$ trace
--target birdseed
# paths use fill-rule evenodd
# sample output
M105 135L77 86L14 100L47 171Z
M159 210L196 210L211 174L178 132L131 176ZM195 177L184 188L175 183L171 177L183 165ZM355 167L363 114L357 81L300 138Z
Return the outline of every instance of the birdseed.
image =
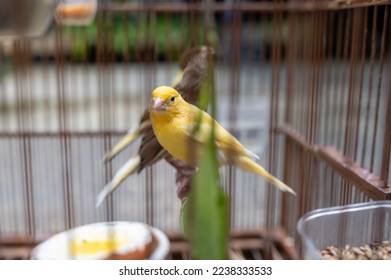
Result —
M324 249L318 251L324 260L391 260L391 241L384 241L380 243L365 244L361 246L355 247L348 245L341 247L329 246Z

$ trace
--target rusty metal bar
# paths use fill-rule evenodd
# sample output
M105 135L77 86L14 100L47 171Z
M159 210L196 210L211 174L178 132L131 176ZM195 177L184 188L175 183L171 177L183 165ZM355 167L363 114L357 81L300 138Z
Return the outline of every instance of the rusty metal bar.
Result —
M380 101L382 82L384 66L385 41L386 39L387 30L388 16L388 11L387 7L384 11L384 16L382 30L381 42L379 58L379 66L378 83L376 89L377 90L376 95L375 108L374 113L375 111L374 128L374 134L372 135L373 139L371 150L371 156L370 167L372 171L374 167L375 155L376 140L378 136L378 131L379 111Z
M278 122L278 118L279 92L280 86L279 82L281 74L282 40L281 28L283 19L283 15L281 11L274 11L272 16L273 30L272 42L271 61L271 88L270 105L271 109L269 122L271 127L275 126ZM273 133L269 133L269 145L268 158L269 170L273 173L275 173L277 163L278 139ZM276 206L276 192L275 188L267 188L267 192L266 209L274 209ZM265 219L267 227L273 227L275 222L275 217L269 214L265 210Z
M250 13L267 12L272 13L276 11L303 12L309 12L329 10L338 10L380 5L390 4L391 0L379 0L375 1L365 0L358 0L354 1L344 0L335 0L333 1L298 1L258 2L215 3L207 5L209 9L215 12L237 11ZM206 4L200 3L132 3L120 4L101 5L98 6L98 12L126 12L143 13L147 11L173 13L201 12L205 10Z
M331 130L332 126L331 115L332 110L331 105L333 92L331 91L334 79L332 73L333 75L333 68L332 64L333 60L333 47L335 43L334 35L336 16L336 12L329 14L327 24L329 27L326 32L327 42L327 57L326 62L328 66L327 66L325 82L325 103L326 107L325 112L325 121L324 128L326 132L324 138L325 143L330 143L332 138L331 133L326 133Z
M380 176L384 183L384 186L386 186L389 178L390 165L391 147L391 78L389 79L388 90L388 96L385 123L385 130L384 135L383 150L382 148L383 153L381 161L381 172Z
M37 131L15 131L17 132L0 131L0 138L20 138L25 137L38 138L42 138L46 137L51 138L68 136L66 137L75 137L77 138L82 137L86 137L119 136L123 136L128 131L124 130L100 130L98 131L63 131L59 132L45 131L41 132Z
M61 151L60 160L62 164L62 172L61 177L64 184L63 194L64 220L68 229L74 226L75 217L73 199L73 194L71 169L69 164L70 160L70 147L69 138L65 135L60 139ZM65 74L64 71L64 65L65 61L63 51L63 44L62 29L58 26L55 33L56 47L56 75L57 81L58 118L60 131L66 131L68 127L66 116L68 110L65 98L66 85L64 79Z
M344 104L343 109L338 110L339 115L338 130L339 130L337 136L338 141L337 147L343 151L343 146L344 140L348 137L347 133L348 129L347 117L349 113L348 106L345 105L345 99L348 104L348 93L346 89L348 82L348 74L349 70L348 66L349 50L350 44L352 44L352 35L351 37L352 24L353 10L348 10L343 18L344 26L344 33L342 39L342 54L341 58L342 62L347 64L343 66L339 66L341 70L341 79L339 93L340 93L339 100L339 104Z
M384 185L382 181L378 175L372 173L352 160L347 158L340 152L334 148L329 146L316 145L312 145L301 135L290 126L280 126L276 130L284 134L293 142L300 147L306 152L320 159L324 162L331 168L338 173L347 181L358 187L370 197L375 200L387 199L391 199L391 184Z
M288 38L287 63L287 70L286 81L287 87L285 93L285 98L288 104L292 104L292 106L286 106L284 114L284 122L287 123L294 117L294 108L293 103L295 91L295 67L297 60L297 50L298 48L297 33L299 18L296 12L290 16L291 24L288 26L290 35L293 35ZM284 180L288 180L292 183L292 169L289 168L288 160L289 156L292 152L290 143L286 143L284 154L284 165L283 170L284 174L283 176ZM287 213L291 209L288 197L283 195L282 200L282 207L281 209L282 213ZM286 215L281 215L281 225L289 225L289 217Z
M368 7L367 7L365 8L364 9L364 16L361 41L362 42L361 55L361 59L359 69L360 67L359 82L359 87L358 100L359 100L357 112L356 117L356 126L355 135L353 155L354 160L357 161L358 159L358 141L359 137L358 136L359 134L360 120L362 108L361 107L363 100L364 77L365 68L366 52L366 42L368 31Z
M377 24L378 11L378 7L374 7L373 19L372 21L371 40L370 63L369 77L368 88L368 101L365 110L365 122L363 142L363 147L361 155L361 165L365 162L367 147L371 144L367 143L370 140L368 138L370 134L368 133L369 129L370 112L371 104L373 99L373 92L372 88L374 76L374 72L376 52L376 42L377 38L376 34Z
M232 54L229 62L231 67L232 71L230 71L230 85L229 98L230 102L228 119L229 127L234 128L238 117L237 112L235 109L235 105L239 102L240 84L241 58L240 59L241 48L241 44L233 44L231 52ZM227 185L229 197L229 228L233 228L235 225L235 214L234 216L236 190L235 187L236 172L234 168L230 167L228 169L228 180ZM240 12L233 10L232 13L232 19L229 23L230 32L233 41L237 42L241 40L242 28L242 16ZM234 135L237 131L233 131ZM235 4L238 2L236 0Z
M336 49L335 56L335 61L339 61L343 59L342 51L343 45L344 16L339 12L335 18L336 24L333 23L333 28L338 30L335 32L337 32L335 40ZM333 85L331 93L331 100L341 100L340 94L341 74L341 69L336 66L335 65L333 70L337 73L333 79L332 83ZM330 137L330 142L327 143L332 143L337 146L340 138L338 134L340 130L339 126L341 122L331 122L331 130L336 132ZM337 119L341 119L341 114L340 110L338 110L337 106L333 106L332 111L332 115Z
M16 41L14 45L16 54L15 59L16 85L16 94L18 97L18 130L25 131L32 128L31 122L27 122L25 121L32 117L28 115L30 111L31 105L29 102L27 105L27 110L22 110L22 99L31 96L31 89L28 84L31 80L29 70L30 60L29 62L30 47L28 41ZM26 136L22 137L20 142L21 158L23 174L24 188L23 192L24 200L25 223L27 226L27 231L29 235L34 236L35 234L35 213L32 176L31 153L31 140Z
M353 14L351 33L352 33L351 38L350 53L349 80L347 94L347 108L345 128L345 137L342 149L345 155L354 159L353 151L354 145L350 144L354 142L354 138L355 125L357 128L358 124L355 121L354 115L355 111L354 101L356 98L355 91L356 93L357 67L359 52L359 47L360 39L359 34L362 29L362 25L361 27L363 17L361 9L354 9Z
M347 158L338 151L331 147L320 147L316 152L317 156L323 160L331 167L342 175L345 179L361 189L364 192L374 200L391 199L391 185L389 184L385 187L383 187L383 183L379 176L370 172L353 161Z

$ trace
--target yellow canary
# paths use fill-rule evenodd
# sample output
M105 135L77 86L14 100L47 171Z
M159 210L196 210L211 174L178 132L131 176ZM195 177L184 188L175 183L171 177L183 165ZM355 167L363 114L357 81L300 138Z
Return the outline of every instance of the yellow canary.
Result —
M175 89L182 95L184 99L193 104L198 101L199 91L207 73L213 66L215 50L212 47L202 46L196 46L189 49L184 52L180 59L179 65L180 69L173 82ZM139 122L139 126L134 130L129 130L127 134L116 143L112 149L107 152L104 158L104 161L109 161L120 152L142 135L147 135L146 140L150 140L150 138L154 138L149 117L149 112L147 107L141 117ZM143 167L148 166L151 159L145 161ZM146 143L143 141L140 148ZM151 148L147 146L148 150Z
M151 165L164 158L171 158L170 154L164 150L157 140L153 132L150 121L148 108L147 107L140 119L138 129L131 130L121 139L114 146L105 156L104 161L110 160L121 151L142 135L142 138L138 153L131 157L116 173L113 178L102 190L97 196L96 207L100 205L108 195L114 191L126 178L135 172L140 172L146 167ZM200 90L206 76L213 67L214 61L214 56L215 52L213 48L205 46L196 46L189 49L181 56L180 63L180 70L173 83L176 89L188 102L193 103L197 102ZM175 161L169 161L171 165Z
M158 141L172 156L190 165L195 166L202 150L202 146L205 145L214 122L216 147L218 151L219 165L227 164L239 167L243 170L257 174L261 176L266 180L280 189L295 194L291 188L268 172L252 159L259 157L244 148L242 144L207 113L195 106L186 102L174 88L163 86L157 88L152 92L152 96L149 107L151 121L153 130ZM197 120L199 120L199 129L194 129L197 124Z

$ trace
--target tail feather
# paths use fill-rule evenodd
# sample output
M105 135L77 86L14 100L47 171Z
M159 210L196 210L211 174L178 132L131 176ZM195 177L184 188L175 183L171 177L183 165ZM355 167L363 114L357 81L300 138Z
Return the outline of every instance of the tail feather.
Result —
M183 75L183 71L181 69L176 75L173 81L172 80L172 85L173 87L177 86L182 79Z
M247 154L251 157L257 160L261 159L260 158L260 157L251 151L245 148L244 148Z
M236 163L237 166L243 170L260 175L261 176L267 181L272 184L279 188L280 190L289 192L295 195L297 194L287 185L272 175L268 172L261 166L248 157L246 157L242 156Z
M122 138L117 142L111 150L107 152L104 158L104 162L109 161L115 156L138 138L147 127L151 125L150 121L145 121L135 130L134 131L130 131Z
M140 134L140 130L138 129L128 134L127 134L116 143L112 149L107 152L104 158L104 162L109 161L121 151L124 149L134 141Z
M126 178L137 170L140 164L140 160L141 160L140 156L137 154L125 163L117 172L114 177L102 190L98 195L96 201L96 207L99 207L100 205L108 195L112 193Z

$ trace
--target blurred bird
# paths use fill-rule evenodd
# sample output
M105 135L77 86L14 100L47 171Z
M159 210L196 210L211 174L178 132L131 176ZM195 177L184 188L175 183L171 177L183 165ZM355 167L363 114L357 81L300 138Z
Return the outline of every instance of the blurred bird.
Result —
M119 169L113 178L102 190L97 196L96 207L100 205L108 195L114 191L125 179L136 171L139 173L146 167L151 165L163 158L166 158L170 164L175 165L177 163L168 152L164 150L157 140L153 132L150 120L148 108L147 107L140 119L137 129L130 131L121 139L114 146L111 150L106 153L103 161L109 161L121 151L142 135L141 143L137 154L132 157ZM188 102L193 103L197 102L200 90L206 76L213 67L214 61L214 56L215 52L213 48L205 46L196 46L187 50L181 57L179 64L180 70L173 82L175 88Z
M208 114L197 107L186 102L174 88L165 86L157 87L153 92L149 108L153 130L158 141L172 156L191 166L196 166L203 147L206 143L214 124L216 145L218 152L219 165L227 164L237 166L243 170L257 174L283 191L287 191L293 194L296 194L291 188L269 173L262 167L256 163L253 159L259 159L256 155L244 148L240 142Z

